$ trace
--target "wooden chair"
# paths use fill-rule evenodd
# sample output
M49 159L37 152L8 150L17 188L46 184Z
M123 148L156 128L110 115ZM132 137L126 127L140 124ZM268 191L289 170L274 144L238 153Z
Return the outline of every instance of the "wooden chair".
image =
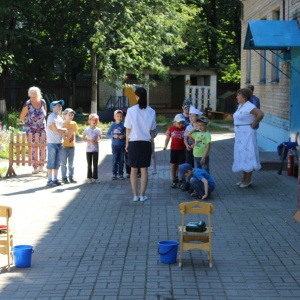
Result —
M212 267L212 245L211 241L212 233L211 220L211 216L214 211L214 206L213 204L197 201L192 202L186 202L179 205L180 212L182 216L182 222L180 227L179 225L180 239L180 244L179 267L183 266L182 265L182 252L188 250L196 249L208 252L209 266ZM207 227L205 232L187 232L185 225L185 214L191 214L206 215L207 221L206 223Z
M8 271L10 271L10 266L13 262L12 248L13 246L13 233L10 229L9 222L9 220L12 214L12 208L7 206L0 206L0 220L6 219L5 220L5 226L1 221L2 224L0 230L0 254L7 255L8 261Z

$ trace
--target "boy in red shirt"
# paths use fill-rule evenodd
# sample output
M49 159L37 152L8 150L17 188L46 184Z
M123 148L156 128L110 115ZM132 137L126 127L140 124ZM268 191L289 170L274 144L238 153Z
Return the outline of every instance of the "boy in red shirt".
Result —
M171 138L171 146L170 157L171 169L172 183L171 188L176 188L178 181L178 170L179 166L185 162L185 153L184 134L185 128L184 124L185 120L184 116L181 114L177 114L173 121L173 125L169 127L166 133L165 146L163 149L165 151Z

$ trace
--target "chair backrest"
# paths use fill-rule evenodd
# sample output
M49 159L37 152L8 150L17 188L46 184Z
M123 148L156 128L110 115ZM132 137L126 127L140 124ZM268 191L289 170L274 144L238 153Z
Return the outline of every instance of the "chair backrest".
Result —
M12 213L12 208L7 206L0 206L0 216L1 218L5 218L6 219L6 223L5 226L6 224L8 231L9 229L9 218L11 217Z
M199 201L192 201L194 202L190 202L180 203L179 208L182 215L182 226L184 226L184 218L185 214L204 214L208 216L208 226L211 226L211 215L213 214L214 210L214 205L210 203L207 203Z
M183 214L207 214L211 215L214 211L214 205L210 203L208 203L197 201L192 201L194 202L190 202L180 203L179 207L180 209L180 213Z

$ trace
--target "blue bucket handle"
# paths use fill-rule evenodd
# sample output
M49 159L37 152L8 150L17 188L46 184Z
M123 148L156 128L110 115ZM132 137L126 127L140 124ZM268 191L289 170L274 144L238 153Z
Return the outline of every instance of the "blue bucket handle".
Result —
M160 248L158 246L158 254L162 255L166 255L170 253L174 248L178 247L178 245L174 245L170 248L172 249L170 249L166 252L165 253L161 253L159 252Z

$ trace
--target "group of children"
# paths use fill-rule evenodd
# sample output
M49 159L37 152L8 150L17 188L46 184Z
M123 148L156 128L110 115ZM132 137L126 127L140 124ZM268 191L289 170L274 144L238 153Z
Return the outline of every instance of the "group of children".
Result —
M172 126L169 127L166 133L165 144L163 150L166 150L171 140L170 157L172 184L171 187L175 188L179 187L185 191L189 190L193 196L202 199L207 198L214 188L214 182L209 173L209 153L211 145L211 136L207 130L207 120L200 111L185 101L183 105L183 113L175 116ZM47 184L51 186L56 186L62 183L56 178L60 165L63 184L75 183L74 174L75 139L78 128L77 123L73 120L75 113L74 109L68 108L63 111L64 121L60 116L64 102L63 100L51 102L50 107L52 111L47 120L48 176L48 180ZM125 152L126 134L126 129L123 122L123 114L122 110L114 110L114 120L107 132L106 137L112 139L112 180L124 180L124 163L126 156ZM99 118L97 114L90 114L88 122L90 126L83 131L82 141L87 142L86 150L87 168L87 178L89 183L99 182L98 173L99 144L102 135L101 131L97 126L99 122ZM152 162L154 175L156 172L156 167L155 152L153 148ZM130 170L126 166L127 176L130 177ZM60 148L59 141L63 141Z
M73 120L75 113L74 109L68 108L63 111L64 120L61 116L62 108L64 104L63 99L58 101L53 101L50 105L50 110L53 112L48 116L46 129L47 135L47 147L48 153L47 170L48 176L47 186L58 186L62 184L77 183L77 182L74 178L74 166L75 144L75 140L78 129L77 123ZM97 114L91 114L88 121L89 127L84 130L82 140L87 142L86 151L86 155L88 167L87 176L89 183L99 182L98 175L98 164L99 142L101 139L101 131L97 126L99 119ZM61 170L62 181L58 181L58 172L60 166Z
M166 134L165 144L163 150L167 149L170 140L171 140L170 153L170 157L172 184L170 188L175 188L179 187L184 191L190 191L191 195L200 199L206 199L213 190L215 186L213 178L209 175L209 153L211 145L211 136L207 129L207 120L198 109L192 106L188 100L185 100L182 107L184 113L175 115L172 126L169 127ZM187 120L189 117L189 123Z

